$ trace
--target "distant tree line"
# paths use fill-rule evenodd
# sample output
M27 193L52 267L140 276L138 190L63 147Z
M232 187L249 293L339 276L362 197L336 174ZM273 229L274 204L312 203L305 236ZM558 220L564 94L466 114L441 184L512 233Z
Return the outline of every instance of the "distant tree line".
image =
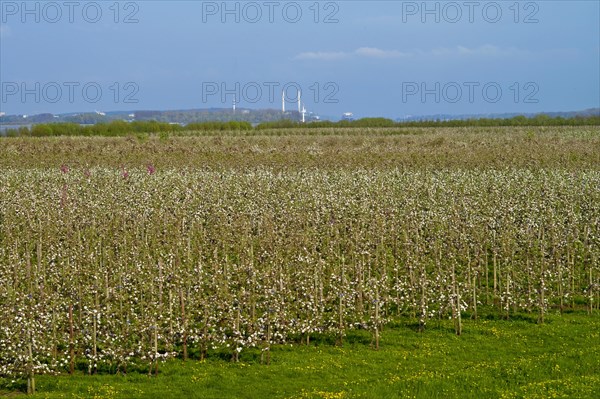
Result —
M600 125L600 116L579 116L570 118L556 117L552 117L541 114L531 118L523 116L518 116L510 118L489 118L454 120L432 120L410 121L395 121L385 118L364 118L356 120L342 120L337 122L325 121L316 121L303 124L299 122L290 120L284 120L262 123L256 126L257 130L266 129L289 128L295 127L304 128L320 128L353 127L363 128L368 127L379 127L383 128L396 127L468 127L472 126L483 127L508 126L579 126Z
M29 127L21 127L17 129L8 129L6 132L7 136L28 136L37 137L60 136L125 136L138 133L174 133L188 131L233 131L250 130L253 128L251 124L247 122L232 121L228 122L201 122L184 125L152 121L136 121L132 122L118 121L113 121L109 123L100 123L92 125L82 125L74 123L60 123L36 124Z
M301 128L305 129L322 128L340 128L344 127L369 128L418 127L470 127L521 126L595 126L600 125L600 116L593 116L566 118L560 117L550 117L546 115L538 115L532 118L521 116L504 119L494 119L490 118L459 120L413 121L395 121L385 118L365 118L351 121L345 120L336 122L326 121L315 121L307 123L302 123L291 120L283 120L266 122L253 126L250 122L238 121L217 121L189 123L185 125L154 121L136 121L132 122L120 121L90 125L82 125L75 123L55 123L35 124L29 127L21 127L17 129L7 129L6 136L28 136L37 137L60 136L125 136L133 134L157 133L162 134L189 134L195 132L222 131L250 131L255 130Z

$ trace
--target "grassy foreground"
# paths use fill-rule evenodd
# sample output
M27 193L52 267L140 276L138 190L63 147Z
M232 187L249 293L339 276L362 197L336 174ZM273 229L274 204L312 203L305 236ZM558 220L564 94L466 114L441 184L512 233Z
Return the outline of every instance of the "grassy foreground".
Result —
M383 331L380 351L372 350L369 345L370 334L352 333L341 348L318 340L309 346L274 346L270 365L261 365L259 353L244 352L238 364L221 360L215 352L205 362L172 360L161 366L158 377L147 377L142 368L127 375L109 375L39 376L37 380L39 394L35 398L277 398L579 398L600 398L600 318L582 313L549 315L545 325L536 324L534 316L520 315L508 321L483 317L479 320L465 322L464 336L456 337L450 321L442 321L439 326L434 324L423 333L417 333L409 322Z

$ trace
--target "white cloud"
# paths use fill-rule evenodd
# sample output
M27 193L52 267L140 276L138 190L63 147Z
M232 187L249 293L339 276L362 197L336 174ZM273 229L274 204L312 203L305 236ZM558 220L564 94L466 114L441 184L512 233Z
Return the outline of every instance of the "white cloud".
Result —
M403 52L395 49L389 50L385 50L374 47L361 47L349 52L340 51L334 52L304 52L295 56L294 59L305 60L321 60L328 61L354 57L386 59L399 58L406 58L418 56L459 57L505 57L531 55L531 51L510 47L504 48L488 44L471 48L460 45L453 47L436 48L429 50L418 50L407 52Z
M531 53L529 51L523 50L513 47L503 48L489 44L486 44L478 47L470 48L461 45L450 48L438 48L434 49L429 52L422 52L422 54L427 54L429 53L436 56L490 56L494 57L524 55Z
M341 51L337 52L304 52L295 56L294 59L307 60L335 60L343 58L353 57L376 58L393 58L406 57L412 55L409 53L404 53L397 50L384 50L372 47L362 47L350 52L345 52Z
M406 57L412 55L409 53L404 53L397 50L384 50L376 48L370 47L362 47L355 50L353 54L364 57L379 58L393 58Z
M304 52L299 54L294 57L295 59L304 60L334 60L347 57L349 54L342 52Z

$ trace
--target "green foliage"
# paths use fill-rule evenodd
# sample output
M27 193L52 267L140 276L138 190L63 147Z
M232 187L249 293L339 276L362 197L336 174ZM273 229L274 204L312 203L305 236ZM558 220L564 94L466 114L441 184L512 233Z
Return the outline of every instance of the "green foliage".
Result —
M600 125L600 116L566 118L558 117L553 118L542 114L532 118L521 116L505 119L498 118L490 119L486 118L466 120L434 121L404 121L394 122L393 120L384 118L365 118L351 121L343 120L337 122L323 121L316 121L303 124L290 120L286 120L264 123L259 124L256 129L286 129L295 127L307 129L343 127L371 128L398 127L487 127L514 126L596 126Z
M200 131L204 132L211 131L247 131L252 130L252 126L249 122L230 121L226 122L203 122L191 123L185 126L185 131Z
M282 119L261 123L253 127L249 121L211 121L190 123L184 126L178 124L154 121L141 121L127 122L120 120L107 123L101 122L91 125L81 125L73 123L58 123L36 124L29 128L7 129L7 136L32 136L36 137L55 136L125 136L132 133L172 133L176 132L180 135L194 135L198 132L215 134L225 132L249 132L254 131L262 133L267 130L286 129L302 129L313 130L307 134L320 134L316 129L339 128L389 128L464 127L539 126L600 126L600 116L566 118L558 117L553 118L545 115L539 115L533 118L519 116L508 119L486 119L468 120L395 122L390 119L382 118L366 118L350 121L344 120L336 122L324 121L316 121L305 123L289 119Z

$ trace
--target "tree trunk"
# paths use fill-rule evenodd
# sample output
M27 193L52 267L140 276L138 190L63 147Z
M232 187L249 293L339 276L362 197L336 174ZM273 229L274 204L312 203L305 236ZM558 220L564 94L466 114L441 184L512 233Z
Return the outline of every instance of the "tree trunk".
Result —
M73 376L74 370L75 355L74 344L74 336L73 313L73 306L71 303L69 306L69 345L70 359L69 374Z
M33 361L32 339L31 332L29 332L28 337L28 355L29 361L28 359L27 382L27 394L34 395L36 390L35 385L35 381Z
M187 327L186 322L185 305L185 301L183 293L183 290L180 290L180 294L181 314L181 318L183 333L182 341L183 349L183 360L186 361L188 356L187 347Z

